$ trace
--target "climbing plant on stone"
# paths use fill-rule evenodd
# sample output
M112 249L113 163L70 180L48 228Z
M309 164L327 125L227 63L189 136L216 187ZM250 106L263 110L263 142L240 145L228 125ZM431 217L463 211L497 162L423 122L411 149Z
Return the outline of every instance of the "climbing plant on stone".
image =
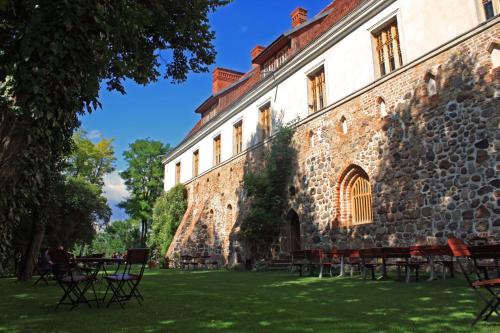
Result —
M250 209L242 221L241 230L241 235L243 239L258 245L270 245L279 233L279 228L284 216L283 212L286 204L286 191L293 169L293 162L296 157L296 152L292 144L292 139L294 131L291 127L283 126L278 129L272 142L269 153L266 156L263 168L255 172L248 172L244 178L244 186L247 196L250 201Z

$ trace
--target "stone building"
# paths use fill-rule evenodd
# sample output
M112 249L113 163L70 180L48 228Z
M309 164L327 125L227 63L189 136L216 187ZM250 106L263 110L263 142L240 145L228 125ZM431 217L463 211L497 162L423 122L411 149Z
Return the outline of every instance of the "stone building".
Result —
M252 258L239 236L239 226L248 206L242 187L245 171L257 169L278 125L292 122L295 129L293 142L297 157L288 194L288 208L283 213L288 222L282 229L278 251L286 253L298 248L337 247L401 246L419 243L443 243L452 235L467 239L480 235L500 239L499 119L500 113L500 0L337 0L309 19L306 9L298 8L291 14L292 27L267 47L257 46L252 50L252 67L247 73L221 68L214 70L212 95L195 110L202 117L184 140L165 159L165 191L181 181L187 186L189 195L188 208L168 252L170 256L180 252L218 251L230 266L236 265Z

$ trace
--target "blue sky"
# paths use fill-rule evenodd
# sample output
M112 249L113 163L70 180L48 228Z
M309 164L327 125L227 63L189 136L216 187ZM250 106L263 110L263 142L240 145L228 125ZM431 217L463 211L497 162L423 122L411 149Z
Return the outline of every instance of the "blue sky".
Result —
M310 18L329 4L331 0L236 0L209 16L211 25L216 34L214 44L217 51L217 62L210 67L210 73L188 75L187 81L181 84L173 84L168 80L162 80L147 86L141 86L129 81L125 85L127 94L123 95L102 89L100 95L102 109L81 118L83 129L95 135L99 133L108 138L114 138L114 146L117 158L117 171L127 168L122 156L124 150L136 139L149 138L176 146L199 119L199 115L194 113L194 109L211 94L211 71L218 66L245 72L251 68L251 51L254 46L259 45L267 46L282 33L291 28L290 13L299 6L308 10ZM109 201L113 208L113 220L126 218L125 213L116 208L116 204L126 196L126 190L116 173L106 177L105 191Z

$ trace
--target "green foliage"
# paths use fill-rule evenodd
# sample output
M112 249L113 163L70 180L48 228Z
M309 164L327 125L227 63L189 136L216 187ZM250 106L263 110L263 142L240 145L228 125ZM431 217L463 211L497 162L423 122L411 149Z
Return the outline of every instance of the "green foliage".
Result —
M69 249L77 245L91 242L95 234L95 230L96 226L109 221L111 214L111 210L107 204L107 200L102 195L101 189L97 185L91 184L84 180L78 178L68 177L66 178L60 177L54 181L53 190L50 195L45 207L50 217L45 225L45 237L43 243L46 246L54 248L61 245ZM13 245L15 249L14 253L23 253L30 243L33 225L32 221L26 220L16 226L14 230Z
M120 174L125 181L126 186L130 193L130 197L119 205L124 208L128 215L135 219L141 221L141 239L143 245L145 243L149 225L152 219L152 212L154 203L163 191L163 186L164 168L161 160L161 156L166 154L170 148L168 144L164 146L161 142L148 139L139 139L129 145L129 149L122 154L128 164L127 169Z
M42 225L49 216L42 206L54 172L69 153L73 131L79 126L78 115L97 109L100 105L98 95L103 81L108 89L124 93L123 81L130 79L139 84L147 84L163 76L177 82L185 79L188 72L205 72L215 59L215 52L212 42L215 34L209 28L208 13L228 2L224 0L198 0L176 1L168 0L126 1L76 0L69 1L33 0L1 1L0 12L0 147L0 187L2 191L0 198L0 260L5 257L13 225L25 219L33 219Z
M55 199L52 204L51 209L50 219L46 226L45 243L50 246L62 245L66 248L70 248L77 243L90 243L95 233L95 227L99 224L108 222L111 215L111 210L102 194L100 187L78 178L69 177L58 185Z
M113 164L116 159L114 155L114 150L112 144L114 139L108 139L101 137L99 141L94 144L88 137L87 133L82 130L76 132L73 136L74 147L67 162L68 164L66 171L70 176L84 179L90 183L98 185L102 187L104 184L103 178L105 174L113 172L114 168Z
M165 254L182 219L187 208L187 191L184 185L178 184L167 192L163 194L157 199L153 208L153 216L152 229L147 243L150 248L158 250L160 254Z
M89 253L104 253L108 256L110 256L114 253L123 253L129 248L138 247L140 244L140 238L139 221L130 219L123 221L115 221L106 226L105 230L97 234L92 243L87 250Z
M271 146L270 152L266 156L263 169L258 172L246 174L244 178L244 188L251 203L251 206L241 225L241 232L242 238L248 241L259 242L265 244L270 244L279 231L279 226L283 220L283 212L286 202L286 190L293 168L293 163L296 153L291 143L294 131L289 127L284 126L279 128Z

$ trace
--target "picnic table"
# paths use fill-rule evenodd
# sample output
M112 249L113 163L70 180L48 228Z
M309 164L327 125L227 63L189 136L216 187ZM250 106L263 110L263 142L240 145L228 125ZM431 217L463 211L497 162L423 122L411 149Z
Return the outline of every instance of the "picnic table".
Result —
M453 261L451 249L446 245L443 246L439 245L418 245L410 247L412 255L417 256L419 255L427 258L430 269L430 276L427 281L433 281L435 278L435 267L436 263L441 263L442 267L442 278L446 280L446 268L448 268L450 272L450 276L454 277ZM450 257L450 259L446 259L436 260L435 257Z

